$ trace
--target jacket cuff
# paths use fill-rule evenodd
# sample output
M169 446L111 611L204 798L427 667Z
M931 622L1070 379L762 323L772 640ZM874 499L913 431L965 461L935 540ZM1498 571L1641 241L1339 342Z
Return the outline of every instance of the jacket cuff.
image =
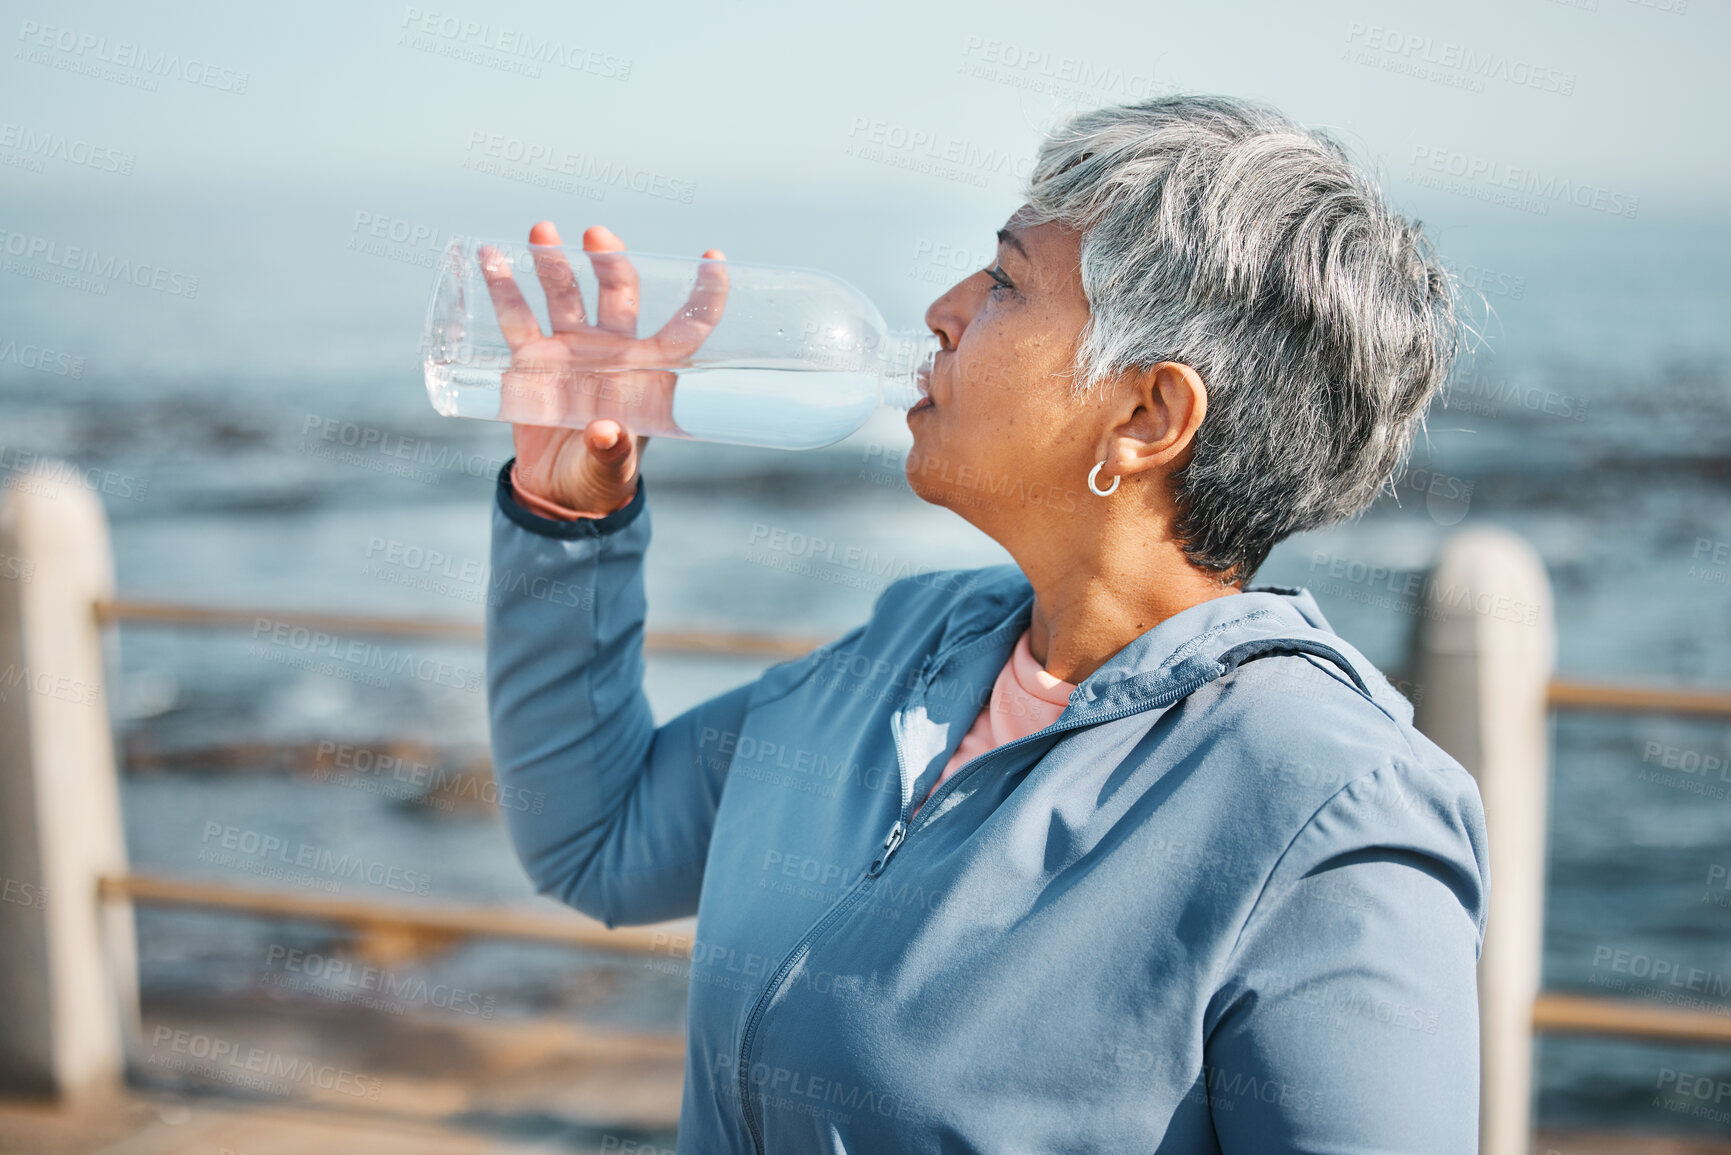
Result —
M524 529L542 536L567 540L605 536L619 531L632 523L645 507L646 486L644 478L639 473L635 494L625 506L603 517L566 521L545 517L524 507L514 497L511 480L511 473L515 457L505 463L498 475L496 487L496 503L500 511L510 520Z

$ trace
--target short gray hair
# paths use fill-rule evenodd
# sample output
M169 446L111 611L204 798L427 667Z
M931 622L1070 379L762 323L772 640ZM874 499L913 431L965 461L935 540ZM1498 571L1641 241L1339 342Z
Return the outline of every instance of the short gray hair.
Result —
M1374 501L1406 457L1427 406L1446 378L1459 342L1452 284L1420 229L1386 206L1377 186L1333 139L1254 103L1216 96L1175 96L1077 114L1051 134L1039 152L1027 192L1034 219L1059 221L1082 232L1081 277L1091 314L1075 364L1076 386L1083 392L1126 370L1172 360L1192 366L1206 384L1209 406L1188 463L1174 476L1179 538L1190 561L1229 582L1248 580L1280 539L1358 514Z

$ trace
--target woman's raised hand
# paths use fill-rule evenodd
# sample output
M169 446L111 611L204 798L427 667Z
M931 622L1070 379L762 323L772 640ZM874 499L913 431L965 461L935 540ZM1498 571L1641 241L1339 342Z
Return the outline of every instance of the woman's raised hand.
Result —
M514 280L507 256L488 245L479 250L482 269L513 362L503 379L500 416L513 422L516 485L532 494L580 512L604 514L622 507L633 497L643 438L631 430L674 431L672 400L677 374L665 367L686 361L720 321L729 283L724 264L702 264L687 304L652 337L637 337L638 279L619 237L600 225L585 231L582 244L599 281L594 316L591 320L554 224L541 221L528 236L534 253L537 276L547 297L552 333L546 336ZM702 254L706 261L723 262L722 252L712 249Z

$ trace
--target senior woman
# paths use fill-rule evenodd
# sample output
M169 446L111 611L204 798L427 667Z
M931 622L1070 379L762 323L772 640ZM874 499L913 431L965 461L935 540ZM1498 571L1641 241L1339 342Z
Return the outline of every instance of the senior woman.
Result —
M541 812L508 811L515 846L538 888L613 926L696 914L679 1149L691 1152L1467 1152L1476 1149L1476 972L1488 883L1481 804L1470 776L1411 726L1411 707L1325 620L1305 591L1244 585L1281 538L1359 513L1392 478L1455 349L1451 288L1416 227L1393 213L1337 146L1270 110L1232 99L1179 97L1082 113L1046 140L1023 205L1002 227L994 264L948 289L925 314L941 343L923 400L909 413L911 487L1001 542L1015 564L897 580L852 633L656 727L641 686L647 503L636 438L611 419L576 431L518 425L493 516L493 567L576 586L579 607L506 592L487 619L492 744L501 785L545 793ZM555 334L516 327L522 348L634 324L629 284L604 280L591 322L565 268L542 264ZM595 228L584 239L598 261L623 244ZM522 309L504 277L493 284L502 315ZM530 241L559 243L548 223Z

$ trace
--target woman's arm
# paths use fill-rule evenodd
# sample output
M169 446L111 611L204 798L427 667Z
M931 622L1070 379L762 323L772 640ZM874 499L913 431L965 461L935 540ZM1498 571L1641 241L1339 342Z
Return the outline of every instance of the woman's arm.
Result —
M1288 848L1245 925L1204 1046L1208 1101L1223 1152L1462 1153L1477 1151L1479 1065L1476 972L1486 901L1483 818L1476 790L1464 772L1387 768L1351 782L1322 807Z
M652 336L637 337L637 276L620 238L598 225L585 231L582 247L598 278L596 300L584 302L555 226L544 220L528 236L552 331L544 334L503 253L485 246L478 254L512 363L502 386L501 415L512 420L516 458L501 471L493 516L491 589L487 617L487 666L493 759L501 800L516 849L537 888L609 924L650 922L693 913L726 762L720 755L743 715L749 686L721 696L656 729L642 687L643 557L650 531L637 467L643 441L624 424L639 414L628 404L605 413L595 367L678 363L700 346L722 315L728 282L720 251L709 249L685 307ZM649 406L670 404L673 374L661 372L642 393Z
M516 851L537 888L610 925L652 922L694 913L715 810L725 773L724 736L737 732L751 686L734 689L656 728L641 684L645 599L641 566L651 530L641 482L629 504L599 520L557 521L531 513L510 496L509 463L501 473L492 526L491 585L485 634L493 760L504 812Z

